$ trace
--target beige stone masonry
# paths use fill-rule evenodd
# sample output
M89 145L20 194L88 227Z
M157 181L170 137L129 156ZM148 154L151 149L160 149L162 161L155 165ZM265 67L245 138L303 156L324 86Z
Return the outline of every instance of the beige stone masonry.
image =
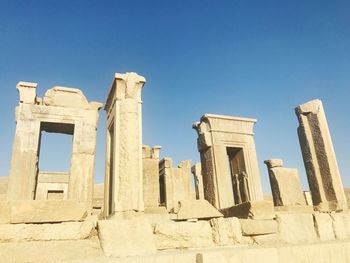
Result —
M276 217L278 224L278 228L280 236L283 241L287 243L294 244L309 243L317 241L317 235L315 230L314 225L313 215L308 213L302 214L303 213L293 214L290 213L286 214L282 214L278 213Z
M174 211L177 215L176 219L178 220L197 219L207 219L219 217L223 217L223 215L207 201L205 200L180 200L178 203L178 207Z
M273 198L274 206L290 206L294 205L305 206L306 204L301 187L298 171L297 169L287 168L283 168L283 161L279 159L274 159L270 160L266 160L265 163L267 165L270 182Z
M103 220L98 221L98 233L102 248L106 256L121 257L152 254L156 252L155 244L151 226L147 220L140 217L133 218L127 219Z
M163 202L169 212L173 211L178 209L178 202L184 200L194 200L194 197L192 189L191 174L191 161L189 160L181 161L177 167L173 167L173 163L171 158L165 158L160 161L159 165L160 169L160 178L161 186L160 184L161 192L161 203Z
M144 145L143 146L143 191L144 201L145 207L158 207L160 203L160 198L159 177L159 157L161 146L157 146L151 147Z
M62 87L55 87L47 91L43 100L36 96L36 83L19 82L17 86L20 97L20 102L16 109L16 132L14 140L8 185L7 198L11 201L15 201L16 208L21 207L20 212L30 203L26 212L32 211L36 213L35 208L40 209L51 204L46 205L42 202L36 204L30 201L37 200L45 200L53 198L69 201L69 206L75 202L78 207L84 207L84 213L92 211L94 165L96 142L96 134L98 118L98 111L103 105L94 101L89 103L81 91L77 89ZM48 172L39 171L38 166L42 131L73 135L71 164L69 171L63 174L58 174L53 171ZM78 219L70 211L59 216L63 222ZM26 215L36 221L40 220L37 215ZM58 217L53 213L53 221L57 221ZM49 221L49 213L44 218ZM17 202L25 202L22 206Z
M94 222L90 221L85 221L83 222L68 222L53 224L0 224L0 242L39 241L64 240L70 240L85 239L97 234L94 227Z
M131 211L144 211L143 186L142 142L142 110L141 91L146 81L145 78L135 73L130 73L122 74L116 73L106 101L105 108L107 115L107 137L105 173L105 193L104 216L106 217L116 212Z
M347 209L347 203L333 145L329 129L322 102L319 100L314 100L298 106L295 110L299 123L298 133L306 171L314 205L317 210L322 211L334 211Z
M227 245L242 244L247 243L247 239L246 239L242 236L242 232L240 222L238 218L234 217L229 217L231 218L219 218L211 219L210 222L213 232L213 239L216 244L221 245Z
M159 250L179 248L188 248L209 247L214 245L212 237L212 231L210 225L208 221L188 222L178 222L167 221L159 223L155 226L154 231L156 246Z
M197 143L201 158L201 166L202 170L205 199L218 209L225 209L244 202L263 200L263 196L258 168L253 129L256 120L252 119L210 114L202 115L200 122L193 124L193 128L197 131L198 135Z
M204 195L203 178L201 168L201 164L199 163L196 164L191 167L191 171L194 176L195 189L196 195L196 199L204 200Z
M269 201L257 201L253 202L247 202L225 209L220 210L221 213L226 217L237 217L243 219L272 219L275 217L275 213L273 205L273 203Z
M278 232L278 225L276 221L274 220L260 220L244 219L240 219L239 221L241 225L242 230L242 234L245 236L251 236L260 235L273 234Z

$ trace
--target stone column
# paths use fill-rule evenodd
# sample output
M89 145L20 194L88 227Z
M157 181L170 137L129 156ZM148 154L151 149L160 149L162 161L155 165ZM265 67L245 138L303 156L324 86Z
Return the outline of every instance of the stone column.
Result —
M104 204L113 207L112 209L106 208L109 214L116 212L131 211L144 211L143 188L142 145L142 111L141 90L145 83L145 78L135 73L130 73L122 74L116 73L113 84L108 96L105 108L107 112L107 117L108 133L111 138L107 139L108 144L114 144L108 146L106 160L106 175L105 182L107 182L105 194L107 202Z
M36 93L37 83L22 82L21 80L16 87L19 92L20 102L16 109L16 131L13 145L8 188L8 198L11 200L34 200L36 184L36 179L38 172L38 157L40 134L40 121L34 120L30 118L31 114L31 106L35 104L36 100Z
M160 194L159 181L159 157L161 146L157 146L151 147L144 145L143 148L143 187L144 201L145 207L158 207L159 205Z
M201 165L202 164L198 163L194 165L193 165L191 169L192 173L194 176L195 183L196 199L204 200L204 194L203 181L201 169Z
M328 211L343 210L347 208L347 203L342 182L339 171L335 153L325 114L321 100L313 100L297 107L295 111L299 121L298 134L305 167L312 196L313 203L316 209L320 211Z
M292 206L296 205L301 206L306 204L303 194L299 177L298 170L291 168L284 168L282 159L271 159L264 162L267 166L273 198L274 206Z

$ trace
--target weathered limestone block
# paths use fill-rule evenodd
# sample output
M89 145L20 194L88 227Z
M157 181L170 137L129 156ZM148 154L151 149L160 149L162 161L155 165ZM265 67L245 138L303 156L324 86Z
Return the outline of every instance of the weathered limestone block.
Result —
M179 220L196 219L206 219L211 218L222 217L224 216L207 201L205 200L182 200L178 202L178 208L174 211L177 215L177 219Z
M196 163L198 164L193 165L191 169L192 174L194 175L195 187L196 195L196 199L204 199L204 193L203 180L201 168L201 164L200 163Z
M211 226L213 230L213 238L215 243L221 245L229 245L246 243L247 240L242 236L241 226L238 218L234 217L231 217L227 218L219 218L211 219L210 222Z
M156 224L165 220L169 220L171 215L168 212L165 207L159 206L161 207L145 207L144 215L143 215L151 224L153 226Z
M314 227L313 214L303 214L299 213L297 214L277 214L276 218L278 225L280 236L282 240L288 243L294 244L305 243L315 242L317 239L317 235Z
M267 165L270 182L273 198L274 204L275 206L298 205L306 205L302 190L300 181L298 171L297 169L286 168L282 167L283 165L283 161L278 159L274 159L272 160L266 160L265 163Z
M76 221L82 221L87 217L88 213L88 205L83 203L79 203L73 200L35 200L31 201L13 201L10 203L11 209L11 214L10 223L51 223L55 222Z
M340 213L331 213L331 217L333 222L333 228L335 236L337 239L341 240L350 238L350 213L348 212L342 212Z
M251 201L259 201L263 200L263 196L257 160L253 129L256 120L252 119L210 114L206 114L201 117L200 122L194 123L192 127L197 131L198 137L197 141L198 147L201 157L201 166L202 170L205 199L209 201L214 207L220 210L229 208L244 202ZM237 182L233 188L231 182Z
M314 216L315 228L319 238L322 241L327 241L334 240L335 238L335 236L333 228L333 221L331 215L327 213L319 213L315 212L313 216Z
M283 258L279 259L277 251L278 252L276 248L266 247L255 247L248 248L244 247L231 248L227 249L221 249L209 250L203 251L197 259L201 259L195 262L206 263L220 262L229 263L246 263L250 262L259 263L276 263L285 262Z
M95 260L103 255L98 239L77 240L53 241L18 242L0 243L1 258L1 262L12 263L18 263L22 262L31 263L41 263L64 262L66 263L75 261L81 263L85 260L96 263L100 262Z
M161 147L159 146L150 147L143 144L143 189L144 201L145 207L158 207L159 205L160 194L159 183L159 154Z
M39 241L64 240L68 240L85 239L90 237L95 234L94 222L90 221L85 221L83 222L69 222L54 224L0 224L0 242Z
M322 211L335 211L342 210L347 208L347 203L342 182L339 171L335 153L328 125L322 103L320 100L313 100L297 107L295 110L300 125L298 129L298 133L306 171L314 205L317 210Z
M7 198L5 198L7 193L8 183L8 176L0 176L0 198L1 196L4 197L0 199L0 200L4 200Z
M163 186L160 186L165 190L161 191L163 196L164 197L160 197L165 201L165 205L168 211L170 212L178 209L178 202L184 200L194 200L192 188L191 173L191 161L189 160L181 161L178 167L172 167L173 162L171 158L165 158L160 161L159 165L160 169L160 180L163 181Z
M349 262L349 255L350 243L331 242L325 242L321 243L320 242L313 244L304 244L289 246L282 246L278 248L279 262L288 263L305 262L309 263L310 262L314 263L321 262Z
M254 202L246 202L239 205L234 206L230 208L221 210L220 212L226 217L237 217L243 219L273 219L275 216L275 214L272 202L266 201L256 201Z
M114 220L102 220L98 221L98 233L103 251L106 256L117 257L131 256L152 254L156 252L155 244L151 226L149 222L145 219L141 218L132 218L134 219Z
M239 221L241 225L242 231L243 236L247 236L262 235L277 233L278 231L278 226L276 221L274 220L260 220L244 219L240 219Z
M271 233L273 234L255 235L251 237L254 244L263 245L269 245L274 246L277 244L283 244L284 242L281 238L279 234L280 233Z
M131 211L144 211L143 186L142 147L142 111L141 90L145 83L145 78L135 73L130 73L122 74L116 73L106 101L105 108L107 115L107 139L105 172L105 193L104 216L106 217L116 212Z
M212 231L209 222L205 221L191 222L173 222L169 221L169 222L158 223L154 229L155 240L157 249L162 250L166 249L185 248L191 248L208 247L213 246Z
M0 200L0 224L5 224L10 223L11 219L11 207L9 201L5 200Z

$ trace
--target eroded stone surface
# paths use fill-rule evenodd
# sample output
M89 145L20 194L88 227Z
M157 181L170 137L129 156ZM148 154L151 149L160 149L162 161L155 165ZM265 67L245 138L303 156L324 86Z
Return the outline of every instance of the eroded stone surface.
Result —
M215 243L221 245L226 245L239 244L246 243L247 240L244 239L242 235L241 226L238 218L234 217L231 217L227 218L219 218L211 219L210 222L211 225L213 230L213 238Z
M276 221L274 220L259 220L243 219L238 220L240 221L242 232L243 235L246 236L263 235L277 233L278 231L278 226Z
M281 239L285 242L295 244L315 242L317 239L317 235L314 227L313 214L304 214L298 213L300 214L277 214L276 219L278 223L278 227Z
M173 222L169 221L169 222L158 223L154 229L155 240L157 249L163 250L165 249L184 248L188 248L209 247L213 245L212 231L209 222L205 221L191 222Z
M85 239L90 237L96 235L94 226L94 222L90 221L83 222L69 222L53 224L0 224L0 242L39 241L62 240L70 240Z
M325 114L321 100L314 100L298 106L295 110L299 123L298 133L306 171L314 205L318 211L339 211L347 208L347 202L344 191L342 182L339 171L335 153Z
M77 221L82 221L87 217L89 208L88 208L87 204L81 203L77 203L76 201L66 200L37 200L33 201L14 201L10 203L11 210L10 215L10 223L43 223L54 222Z
M325 241L334 240L335 238L335 236L333 226L333 221L331 215L327 213L316 213L312 216L314 216L315 226L318 236L321 241Z
M278 159L264 161L267 166L273 198L274 204L275 206L298 205L306 205L302 190L298 171L297 169L287 168L282 167L283 165L283 161Z
M272 202L268 201L257 201L253 202L246 202L239 205L234 206L230 208L219 211L222 213L227 217L236 217L244 219L273 219L275 216L275 214Z
M178 207L176 210L177 218L178 220L193 219L207 219L219 217L223 217L224 216L207 201L205 200L183 200L178 202Z
M141 218L131 218L133 219L116 220L118 219L108 220L102 220L98 221L98 233L102 248L106 256L121 257L126 256L145 255L155 253L156 249L151 226L149 222L145 219Z

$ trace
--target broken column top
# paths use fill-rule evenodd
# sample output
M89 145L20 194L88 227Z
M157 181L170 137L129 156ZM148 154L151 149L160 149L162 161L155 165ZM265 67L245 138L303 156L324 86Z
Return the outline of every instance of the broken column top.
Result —
M35 104L36 100L36 89L38 85L37 83L30 82L20 81L16 86L20 96L20 103L31 104Z
M297 115L304 114L312 113L317 114L319 111L323 106L322 101L318 99L315 99L300 105L295 108L295 112Z
M264 163L269 167L267 168L283 167L283 160L281 159L272 159L268 160L265 160Z
M141 90L146 81L146 79L142 76L141 76L134 72L128 72L124 74L119 73L115 73L112 85L107 97L106 101L105 110L108 112L113 103L114 100L133 99L141 102Z
M142 147L143 157L145 159L159 159L160 151L162 147L157 145L152 147L151 147L147 145L143 145Z

